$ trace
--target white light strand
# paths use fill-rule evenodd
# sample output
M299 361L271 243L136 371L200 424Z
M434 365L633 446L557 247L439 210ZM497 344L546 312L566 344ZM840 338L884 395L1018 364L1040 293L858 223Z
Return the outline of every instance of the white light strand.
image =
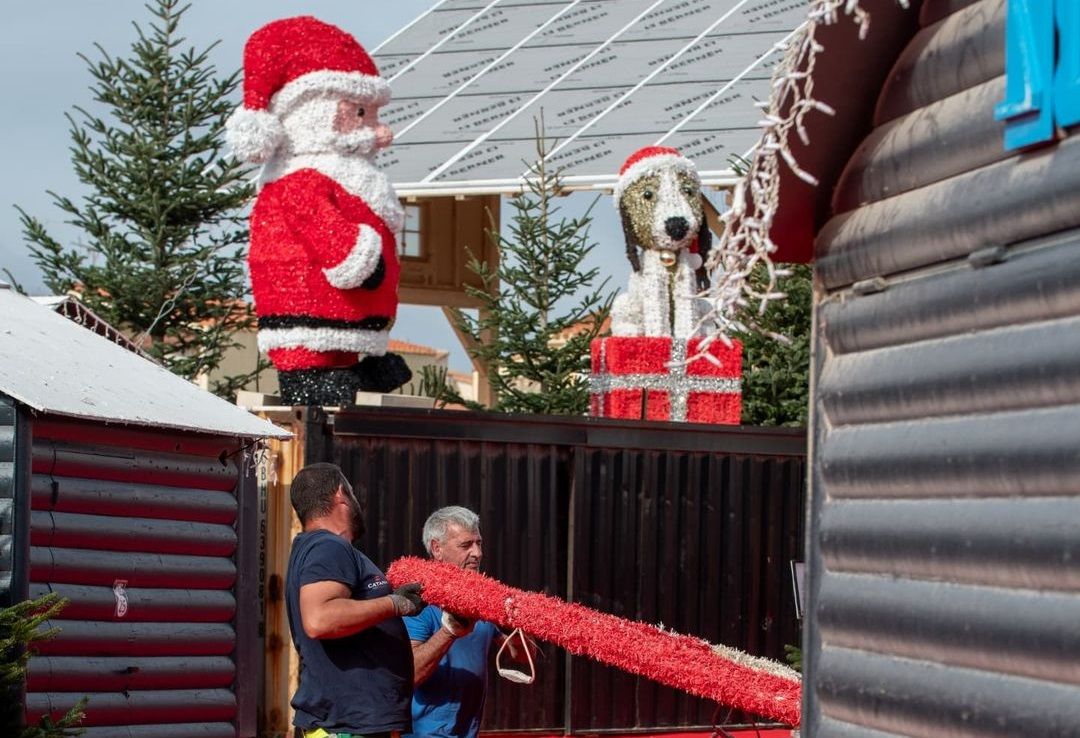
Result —
M812 0L809 16L799 33L786 44L784 57L773 75L769 101L762 105L764 114L759 124L764 131L746 173L735 186L730 207L720 218L724 228L707 260L711 286L698 295L709 302L709 310L697 325L698 331L707 335L693 360L702 356L709 343L717 339L730 346L732 334L761 330L752 320L749 326L737 318L738 309L757 304L757 316L763 315L771 302L785 299L786 295L777 289L777 279L790 275L789 271L777 267L771 259L777 248L770 235L780 196L780 161L784 162L797 177L813 186L817 186L817 179L800 167L788 144L795 135L804 146L810 143L804 124L805 117L812 111L833 115L832 107L814 98L813 75L817 58L824 48L815 38L819 27L836 23L842 14L851 17L858 26L860 39L864 39L869 31L870 16L857 0ZM763 288L755 288L748 277L759 263L764 264L769 275ZM789 342L786 337L765 331L767 335L781 342ZM896 0L903 7L908 7L908 0Z

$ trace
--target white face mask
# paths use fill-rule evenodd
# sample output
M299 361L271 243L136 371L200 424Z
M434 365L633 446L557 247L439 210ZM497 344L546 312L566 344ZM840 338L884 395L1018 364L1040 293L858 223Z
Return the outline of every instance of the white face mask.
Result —
M518 627L504 640L497 653L496 660L496 666L499 676L512 682L522 684L530 684L534 682L536 673L531 651L522 630ZM504 652L515 637L519 639L520 647L524 649L528 662L528 673L516 669L503 666L502 657Z

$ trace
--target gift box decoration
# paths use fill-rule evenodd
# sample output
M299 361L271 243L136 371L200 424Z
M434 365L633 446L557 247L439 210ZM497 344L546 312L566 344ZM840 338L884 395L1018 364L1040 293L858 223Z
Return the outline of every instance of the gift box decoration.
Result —
M599 417L722 424L739 424L741 412L742 345L735 340L730 347L716 339L701 351L701 338L686 340L664 337L635 337L614 336L595 339L591 345L591 372L590 379L591 415Z

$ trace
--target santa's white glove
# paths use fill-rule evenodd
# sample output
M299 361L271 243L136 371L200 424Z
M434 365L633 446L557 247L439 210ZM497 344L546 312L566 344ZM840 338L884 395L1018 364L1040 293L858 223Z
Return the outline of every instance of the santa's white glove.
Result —
M441 619L441 626L456 638L466 636L472 632L474 625L473 621L461 617L444 610Z
M344 260L332 268L322 269L328 282L339 289L350 289L360 287L375 271L378 265L382 249L381 237L375 229L361 223L356 242Z

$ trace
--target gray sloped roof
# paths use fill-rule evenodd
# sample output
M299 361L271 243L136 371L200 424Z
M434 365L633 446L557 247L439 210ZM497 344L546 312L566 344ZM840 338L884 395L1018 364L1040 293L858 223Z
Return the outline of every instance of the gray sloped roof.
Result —
M31 296L30 299L39 304L49 308L82 326L135 353L147 359L153 360L133 342L94 313L78 299L69 295L47 295L45 296Z
M395 129L395 144L380 155L380 165L388 171L400 195L512 191L535 156L534 119L543 110L547 136L558 141L548 160L564 170L569 185L609 187L626 157L641 146L660 144L677 147L696 163L705 180L715 185L733 181L729 157L747 153L760 138L758 100L767 100L772 69L782 56L776 46L806 20L807 0L443 0L374 51L382 75L391 81L394 97L382 116Z
M81 326L57 312L0 285L0 392L39 412L90 420L244 437L287 437L291 434L202 389L154 363Z

